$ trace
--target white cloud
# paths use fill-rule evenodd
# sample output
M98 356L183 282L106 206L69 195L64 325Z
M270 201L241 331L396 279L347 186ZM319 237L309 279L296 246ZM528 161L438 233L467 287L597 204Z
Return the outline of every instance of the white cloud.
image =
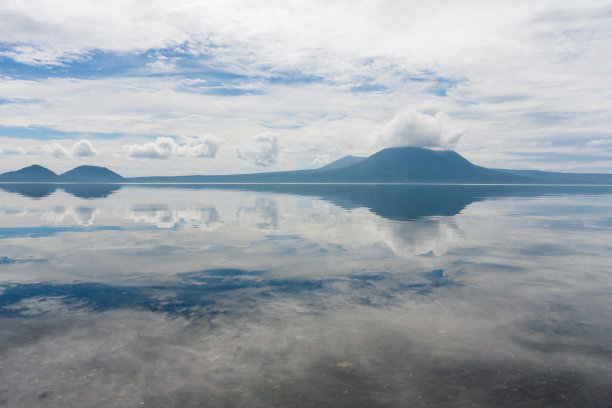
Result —
M193 137L185 137L179 138L179 143L178 156L181 157L214 158L217 154L221 145L225 141L221 138L210 134L209 135Z
M139 158L159 158L164 159L173 155L176 149L176 144L172 138L166 137L158 137L155 142L151 142L139 145L125 146L130 157Z
M55 142L47 144L40 146L43 152L51 155L56 158L63 158L71 156L76 157L89 157L94 156L100 153L95 149L90 141L85 139L82 139L74 144L72 148L70 149L65 148L62 144Z
M447 147L456 143L461 136L461 133L454 129L448 116L444 112L439 112L434 115L423 114L409 109L400 112L390 121L383 128L380 135L380 142L386 147L399 147L404 146L427 147Z
M158 52L153 57L149 63L147 63L147 67L150 69L151 73L159 74L166 73L171 73L176 70L175 61L179 59L177 57L173 58L169 58L163 55Z
M136 144L124 146L127 151L129 156L135 158L143 158L166 159L172 157L214 158L217 154L220 146L224 141L220 138L209 134L203 136L174 138L168 137L158 137L155 141L142 144Z
M236 150L237 158L244 160L248 160L259 166L269 166L277 164L279 149L278 137L274 135L263 134L246 141L241 147Z
M67 63L84 59L84 55L79 55L82 50L72 50L61 47L44 47L22 45L14 47L10 50L0 52L0 55L12 59L17 62L30 65L53 66L59 66L64 65Z
M446 112L453 120L451 125L438 117L433 125L452 132L467 129L456 149L483 164L510 158L503 152L559 150L571 144L531 147L532 141L574 138L576 153L585 153L585 163L593 163L587 142L608 138L612 115L604 107L612 97L612 60L608 57L612 45L611 2L535 2L528 0L498 2L433 0L428 2L383 0L376 2L286 2L282 4L241 0L180 3L172 0L151 0L145 8L139 0L77 1L50 2L35 0L27 2L0 2L0 37L5 45L1 54L23 64L60 66L65 76L26 80L0 75L0 99L12 101L0 106L1 125L17 127L50 127L58 131L123 133L130 139L116 145L135 145L134 154L157 157L183 157L157 144L148 145L140 135L192 135L202 128L226 137L233 160L236 148L247 155L241 135L253 135L274 128L284 153L275 166L311 163L314 157L304 146L330 147L329 135L339 128L354 128L335 137L333 156L371 154L372 142L392 113L410 105L416 112ZM129 77L102 69L96 77L71 76L71 62L87 61L97 68L108 66L128 54ZM425 122L422 134L408 139L411 144L444 146L452 136L442 132L440 142ZM225 173L248 163L227 160ZM394 135L389 143L405 143L405 137ZM207 69L229 75L209 78ZM239 91L234 94L215 94L211 91ZM362 126L351 126L360 118Z
M43 151L44 151L49 154L50 154L56 158L63 158L69 155L69 154L68 150L58 143L52 143L50 144L46 144L42 146Z
M23 155L27 154L27 152L24 148L20 147L10 147L12 148L8 148L0 149L0 154L7 155Z
M588 142L587 141L587 146L590 147L596 147L608 145L612 144L612 139L608 138L610 139L602 139L592 140Z
M97 155L98 151L94 149L91 143L87 139L83 139L73 145L72 153L74 156L81 157L88 157Z

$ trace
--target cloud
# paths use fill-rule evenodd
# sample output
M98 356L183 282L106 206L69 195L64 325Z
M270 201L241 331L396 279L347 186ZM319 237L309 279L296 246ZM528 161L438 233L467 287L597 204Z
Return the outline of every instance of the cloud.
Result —
M304 145L330 146L330 134L343 127L347 130L337 135L338 157L347 154L367 155L375 152L356 138L372 136L396 111L408 105L418 112L445 112L469 131L457 149L480 164L515 163L505 152L561 149L557 146L530 145L534 141L573 137L573 148L585 154L584 164L592 165L590 140L605 139L609 134L610 113L601 109L612 97L609 50L612 45L609 2L534 2L525 0L501 4L436 0L426 6L416 1L361 2L348 8L318 0L288 3L282 9L269 2L231 1L193 2L177 7L172 0L154 0L144 9L137 0L82 1L77 8L69 0L58 4L35 0L30 4L0 1L0 53L13 68L0 78L0 114L6 127L45 127L67 132L124 134L131 139L116 145L152 142L135 135L192 135L195 129L213 129L226 137L229 147L215 162L218 171L229 172L247 164L234 159L237 146L246 155L240 135L254 135L273 128L283 143L283 155L277 167L311 163L313 155L303 149ZM434 137L409 143L430 145L445 144ZM164 156L154 147L148 153ZM610 163L600 165L609 171Z
M15 148L10 148L0 149L0 154L7 155L23 155L27 154L27 152L24 148L20 147L13 147Z
M255 164L261 166L267 166L276 165L279 151L278 136L263 134L246 141L243 147L238 148L236 151L237 156L239 159L252 161Z
M69 156L80 157L92 157L100 153L95 149L90 141L85 139L82 139L74 144L72 148L70 149L65 148L62 144L56 142L48 144L41 146L42 150L46 153L51 155L57 158L64 158Z
M220 146L225 140L211 134L202 136L173 138L171 137L158 137L155 141L142 144L136 144L124 146L127 151L129 156L135 158L142 158L165 159L172 157L214 158L217 154Z
M68 63L85 59L79 53L84 51L75 49L71 50L63 47L51 47L25 46L22 45L13 47L11 50L0 52L0 55L11 59L17 62L24 64L38 66L63 66Z
M98 153L93 147L91 143L87 139L83 139L73 145L72 153L74 156L81 157L88 157L97 155Z
M146 64L152 73L158 74L167 73L171 73L175 71L177 67L176 68L175 62L178 58L177 57L169 58L165 56L158 52L150 58L152 61Z
M153 142L146 143L140 145L136 144L124 147L128 150L129 157L140 158L153 158L164 159L174 155L176 148L176 143L172 138L166 137L159 137Z
M591 140L585 144L589 147L597 147L604 146L612 144L612 140L608 139L599 139L595 140Z
M52 144L47 144L42 146L43 151L57 158L63 158L69 155L69 154L68 150L58 143L50 143Z
M432 116L412 110L407 109L400 112L390 121L386 124L380 134L380 141L387 147L415 146L416 147L442 147L452 145L458 141L462 134L454 129L448 116L444 112L439 112Z

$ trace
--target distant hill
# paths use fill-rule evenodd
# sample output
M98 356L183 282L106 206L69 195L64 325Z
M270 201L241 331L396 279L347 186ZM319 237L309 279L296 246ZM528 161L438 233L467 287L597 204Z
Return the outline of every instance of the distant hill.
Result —
M277 172L225 175L198 175L142 177L124 178L118 174L104 167L94 166L80 166L59 176L46 168L36 165L0 175L0 182L24 182L129 183L399 183L482 184L612 184L612 174L583 174L557 173L526 170L512 170L490 169L475 165L454 151L433 150L414 147L401 147L384 149L366 158L351 156L347 156L318 169Z
M398 148L387 148L349 166L337 169L332 169L325 173L327 177L349 182L400 182L453 183L515 183L528 182L529 178L488 169L473 164L454 151L442 151L413 147L402 147Z
M487 169L473 164L454 151L441 151L412 147L384 149L366 158L348 156L320 169L235 175L211 176L187 176L128 178L127 182L180 182L187 183L210 182L216 183L231 182L289 183L326 183L331 182L366 183L527 183L535 181L530 178L499 171Z
M518 170L496 169L496 171L504 172L510 174L537 180L541 183L552 184L612 184L612 174L584 173L573 173L551 172L532 170Z
M0 181L9 182L53 182L58 181L59 176L52 171L39 165L34 165L15 171L0 174Z
M126 180L123 177L116 173L104 167L86 165L77 167L60 175L58 175L52 171L39 165L34 165L15 171L0 174L0 182L32 182L49 183L76 182L99 183L107 183L122 182Z
M75 168L60 175L59 177L60 181L67 182L94 182L98 183L121 182L125 180L123 177L105 167L84 165Z

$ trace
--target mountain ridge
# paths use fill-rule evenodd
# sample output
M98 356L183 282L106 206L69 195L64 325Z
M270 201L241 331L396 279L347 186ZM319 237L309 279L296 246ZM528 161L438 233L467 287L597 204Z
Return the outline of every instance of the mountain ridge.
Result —
M100 166L82 165L59 175L52 171L40 165L35 164L18 170L0 174L0 182L34 182L38 183L43 182L51 183L74 182L101 182L105 183L116 182L124 182L125 178L105 167Z
M7 172L0 175L0 180L12 182L13 181L19 182L20 181L25 181L52 182L57 180L59 176L54 172L40 165L35 164L30 166L14 171Z
M162 183L166 182L195 183L235 183L244 182L267 183L528 183L533 180L529 178L488 169L473 164L454 151L433 150L414 147L386 148L366 158L352 158L356 156L346 156L319 169L261 173L222 175L203 175L129 178L127 182Z
M484 168L473 164L454 151L444 150L434 150L412 147L401 147L384 149L366 158L347 167L332 170L336 177L350 181L365 180L375 182L417 182L440 183L467 182L520 182L526 180L521 176L513 175Z
M81 165L60 175L60 180L65 182L86 181L95 182L98 180L104 179L105 182L109 182L113 181L117 182L121 182L125 180L123 177L107 168L99 166Z
M327 170L347 167L357 163L368 158L366 157L360 157L349 155L347 155L322 167L316 170Z
M0 182L87 183L275 183L387 183L464 184L590 184L612 184L612 174L581 173L560 173L525 170L491 169L475 165L455 151L449 150L434 150L415 147L399 147L384 149L368 157L346 156L318 169L242 174L133 177L125 178L105 167L97 166L79 166L60 175L39 165L34 165L15 171L0 174Z

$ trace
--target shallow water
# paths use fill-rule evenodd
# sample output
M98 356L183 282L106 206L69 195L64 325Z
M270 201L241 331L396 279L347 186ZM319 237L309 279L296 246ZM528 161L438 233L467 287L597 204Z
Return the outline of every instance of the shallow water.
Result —
M271 406L350 407L612 407L612 187L264 185L105 186L0 184L0 407L266 407Z

